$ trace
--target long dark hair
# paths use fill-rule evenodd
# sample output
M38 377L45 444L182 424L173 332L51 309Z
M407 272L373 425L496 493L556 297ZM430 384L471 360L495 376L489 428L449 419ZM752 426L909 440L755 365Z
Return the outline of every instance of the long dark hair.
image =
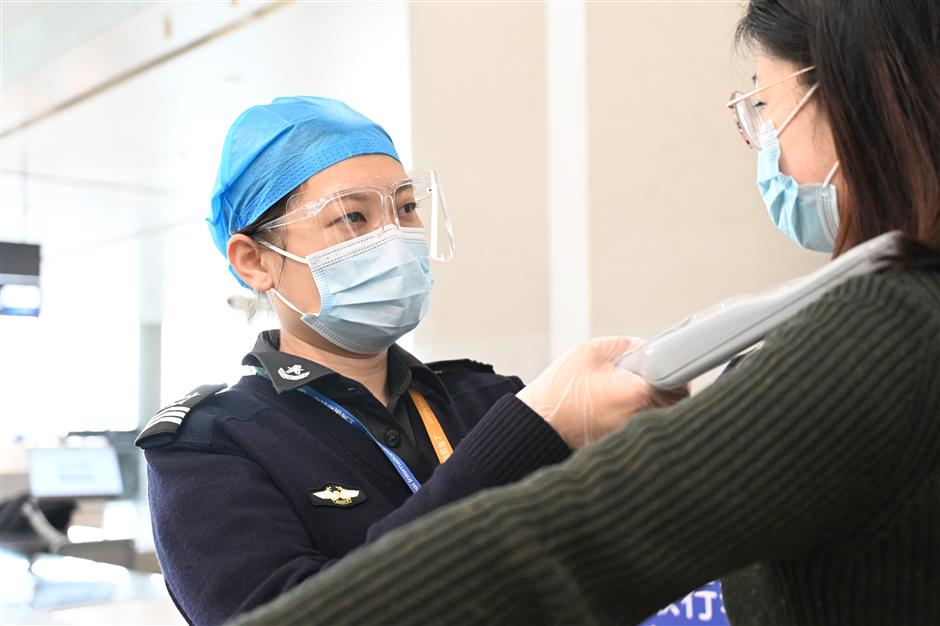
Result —
M897 261L903 265L940 265L940 2L933 0L751 0L737 28L737 42L755 43L764 52L802 67L815 66L815 70L799 77L806 84L818 83L817 101L829 120L846 192L840 199L840 230L836 243L836 255L883 232L900 229L907 237Z

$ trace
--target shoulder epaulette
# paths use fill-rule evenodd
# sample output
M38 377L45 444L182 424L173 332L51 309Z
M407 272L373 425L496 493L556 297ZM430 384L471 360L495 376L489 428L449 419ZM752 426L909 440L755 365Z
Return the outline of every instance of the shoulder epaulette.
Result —
M481 373L494 373L494 369L492 365L469 359L459 359L455 360L450 360L431 362L425 365L437 374L445 374L457 371L464 372L469 371Z
M143 428L135 441L135 445L143 449L159 446L170 442L174 439L184 420L191 410L205 399L217 393L227 386L223 384L210 384L208 385L201 385L182 398L170 404L162 409L151 418Z

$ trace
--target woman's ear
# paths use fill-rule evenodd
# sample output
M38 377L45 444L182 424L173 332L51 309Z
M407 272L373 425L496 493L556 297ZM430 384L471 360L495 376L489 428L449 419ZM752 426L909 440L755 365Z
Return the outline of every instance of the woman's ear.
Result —
M227 256L232 267L241 279L259 293L266 292L275 286L272 268L267 267L261 247L248 236L241 234L235 234L227 241Z

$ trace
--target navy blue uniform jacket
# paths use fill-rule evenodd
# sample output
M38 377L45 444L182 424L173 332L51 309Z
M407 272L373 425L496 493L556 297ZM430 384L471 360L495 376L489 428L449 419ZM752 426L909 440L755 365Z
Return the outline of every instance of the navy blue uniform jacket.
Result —
M233 387L200 400L177 425L164 421L170 432L137 440L146 451L155 546L168 588L181 613L193 624L217 624L274 598L358 547L437 508L485 488L513 482L543 466L564 460L571 452L548 424L513 396L523 385L518 378L496 375L489 366L464 360L425 365L395 345L389 352L389 401L405 408L390 412L359 384L315 363L272 350L259 352L257 348L245 361L288 376L309 373L311 378L293 382L277 376L245 376ZM312 398L295 390L306 383L356 414L381 442L398 443L390 431L413 443L410 455L401 455L423 486L413 495L378 447L368 438ZM406 392L409 385L423 392L455 450L445 464L438 464L420 418ZM354 497L325 498L328 486L359 493ZM290 361L295 369L277 366Z

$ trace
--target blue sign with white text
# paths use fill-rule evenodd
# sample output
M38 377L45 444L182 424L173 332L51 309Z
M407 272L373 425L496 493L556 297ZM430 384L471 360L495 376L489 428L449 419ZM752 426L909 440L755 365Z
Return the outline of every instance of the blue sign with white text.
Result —
M708 584L665 607L656 614L641 624L641 626L696 626L706 624L710 626L729 626L725 611L719 582L715 581Z

